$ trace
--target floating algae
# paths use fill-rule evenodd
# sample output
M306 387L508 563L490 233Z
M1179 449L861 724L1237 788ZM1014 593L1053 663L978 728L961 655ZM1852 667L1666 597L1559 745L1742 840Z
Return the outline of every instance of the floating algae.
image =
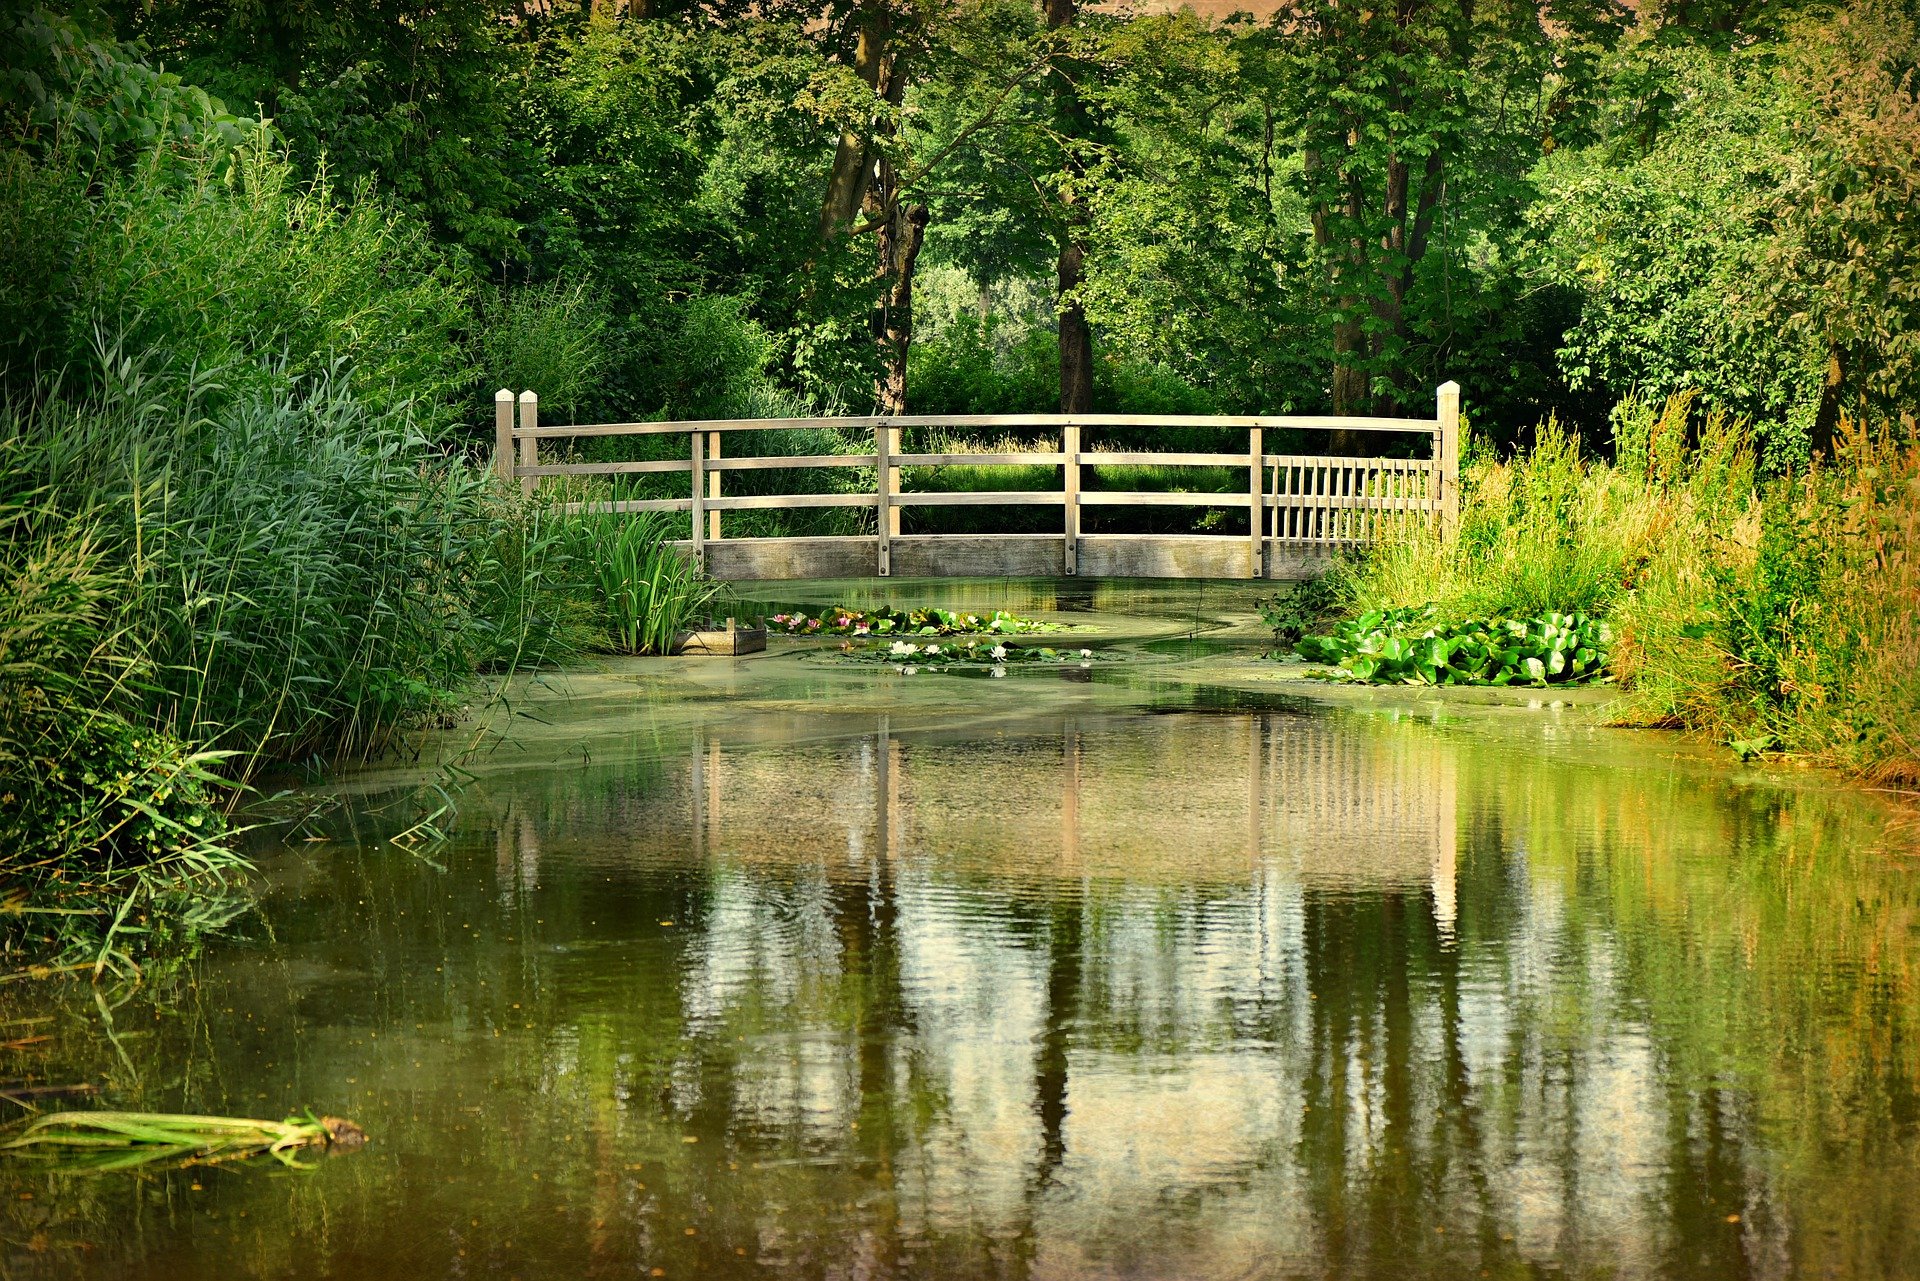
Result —
M56 1113L34 1119L0 1149L17 1155L51 1158L66 1168L98 1170L127 1168L180 1156L187 1163L215 1163L266 1154L290 1166L298 1165L294 1155L305 1148L355 1148L368 1141L365 1133L356 1123L332 1116L295 1118L280 1121L179 1114L93 1111Z

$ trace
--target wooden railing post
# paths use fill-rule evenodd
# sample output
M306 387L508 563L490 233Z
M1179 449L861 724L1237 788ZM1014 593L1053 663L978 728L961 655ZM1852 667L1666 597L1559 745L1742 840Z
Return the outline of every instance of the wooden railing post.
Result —
M1461 502L1459 478L1460 462L1460 404L1461 390L1458 382L1448 381L1437 389L1437 419L1439 423L1437 458L1440 528L1442 537L1449 540L1457 534L1461 515Z
M538 427L538 402L536 392L527 389L519 395L519 429L522 434L519 439L519 464L523 469L538 466L538 441L530 433ZM538 482L538 477L528 475L521 478L522 498L532 498Z
M690 443L691 505L690 536L695 566L703 573L706 567L705 528L703 494L705 487L704 455L706 442L702 431L689 431Z
M503 388L496 391L494 413L495 441L494 468L496 475L503 485L510 485L514 477L514 444L513 433L515 396L511 390Z
M1265 576L1263 502L1264 490L1264 457L1263 430L1256 426L1249 429L1249 528L1250 578L1261 578Z
M898 470L891 466L892 430L882 423L875 427L876 493L876 529L877 549L876 574L882 577L890 576L890 537L896 526L897 512L892 499L898 483Z
M710 460L722 458L722 433L715 431L707 435L707 456ZM718 470L708 469L708 497L719 499L722 495L722 473ZM709 524L708 537L717 542L722 536L722 514L718 509L709 511Z
M1068 422L1062 430L1064 526L1064 572L1068 577L1077 575L1078 540L1080 528L1080 482L1081 428L1077 423Z
M888 509L888 533L890 538L899 536L901 532L901 508L896 504L890 503ZM897 427L887 427L888 456L895 459L901 452L901 429ZM901 491L901 474L898 466L891 466L888 487L888 495L898 495Z

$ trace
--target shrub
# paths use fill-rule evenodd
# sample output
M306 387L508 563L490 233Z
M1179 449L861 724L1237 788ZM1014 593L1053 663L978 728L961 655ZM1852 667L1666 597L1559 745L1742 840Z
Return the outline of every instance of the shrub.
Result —
M574 531L583 544L579 557L595 570L606 629L606 647L624 654L670 654L676 649L680 635L700 619L722 585L705 578L668 542L667 520L656 513L633 515L602 510L586 512L574 518Z
M31 928L49 898L98 893L132 902L184 883L215 883L241 861L223 846L225 785L214 773L221 755L194 751L170 735L129 721L143 667L115 629L113 605L122 582L91 518L66 516L31 496L0 501L0 874L6 884L4 951L16 951L14 934ZM72 928L91 914L84 908L61 907L52 918ZM68 927L49 936L72 941L76 932Z
M585 282L553 282L494 295L481 311L475 353L483 395L502 387L516 391L535 389L543 414L559 414L564 422L598 398L598 376L606 363L605 338L609 320L605 303Z

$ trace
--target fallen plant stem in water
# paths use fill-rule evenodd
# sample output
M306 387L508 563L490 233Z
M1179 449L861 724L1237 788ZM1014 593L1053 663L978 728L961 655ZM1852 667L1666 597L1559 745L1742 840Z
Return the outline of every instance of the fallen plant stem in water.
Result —
M100 1111L54 1113L31 1121L0 1149L20 1156L53 1156L68 1168L121 1169L179 1156L194 1164L221 1162L266 1154L290 1166L298 1165L293 1154L305 1148L360 1147L368 1138L357 1124L334 1116L291 1118L282 1121L181 1114Z

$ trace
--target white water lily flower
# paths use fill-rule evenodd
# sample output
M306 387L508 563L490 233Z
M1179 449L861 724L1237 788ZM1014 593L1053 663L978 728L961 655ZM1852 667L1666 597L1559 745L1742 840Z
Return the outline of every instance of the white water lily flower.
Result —
M1007 656L1007 651L1005 646L1001 645L995 645L990 652L991 658L997 662L1004 660Z
M930 644L925 647L924 652L930 656L936 656L940 654L940 648L936 645Z
M916 645L900 641L894 641L890 648L890 654L894 656L907 656L915 654L917 650Z
M1085 648L1080 649L1080 657L1084 659L1089 659L1092 657L1092 653L1091 649Z

